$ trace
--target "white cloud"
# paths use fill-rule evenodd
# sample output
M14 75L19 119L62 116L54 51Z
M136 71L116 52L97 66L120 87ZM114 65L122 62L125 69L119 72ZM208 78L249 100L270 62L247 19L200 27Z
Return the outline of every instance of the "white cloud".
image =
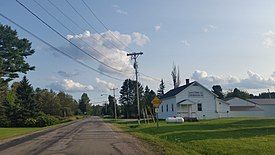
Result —
M272 30L268 31L268 32L264 34L264 38L265 37L263 41L263 44L266 48L275 49L275 30L273 31Z
M248 71L247 73L248 77L244 78L239 78L232 76L223 76L207 75L209 74L205 71L196 70L192 75L191 77L192 79L202 83L203 84L209 87L210 87L217 84L221 85L226 88L228 89L230 88L231 89L236 87L246 89L257 89L274 88L275 86L275 78L272 76L268 77L270 78L265 78L262 76L258 74L251 71Z
M114 8L116 13L124 15L127 15L129 13L127 11L123 10L117 5L113 5L112 7Z
M154 26L155 32L156 32L160 31L161 27L160 23L159 25Z
M131 35L126 34L122 34L117 31L107 31L103 33L99 34L95 33L95 34L88 32L90 31L85 31L84 33L76 35L69 35L66 37L71 39L69 40L82 49L102 62L122 72L121 74L101 64L99 64L98 69L103 72L107 73L123 75L122 74L127 74L127 78L128 77L133 74L133 67L131 63L130 57L127 56L126 48L132 43L139 45L145 45L150 39L145 35L138 32L135 32ZM64 49L76 58L82 60L89 60L89 57L70 44ZM98 52L94 51L95 48Z
M150 42L150 41L149 37L144 34L142 34L138 32L133 32L132 35L133 39L133 43L134 41L137 45L142 46Z
M185 40L181 40L183 41L180 41L184 46L189 47L191 45L189 41Z
M202 26L202 31L205 33L209 32L213 30L217 29L217 26L211 25L207 25L203 27Z
M75 92L84 92L93 91L94 89L94 87L90 85L85 85L78 82L76 82L70 79L64 79L61 81L56 81L50 84L48 87L54 90L58 91Z
M112 89L116 87L114 83L113 85L113 83L102 80L100 78L96 78L96 81L98 85L102 88L107 90Z

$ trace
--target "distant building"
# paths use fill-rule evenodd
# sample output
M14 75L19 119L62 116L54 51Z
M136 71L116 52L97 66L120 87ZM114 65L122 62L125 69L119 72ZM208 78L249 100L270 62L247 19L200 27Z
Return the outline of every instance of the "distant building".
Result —
M227 104L228 102L230 106L230 117L256 117L263 116L263 110L258 104L254 102L249 100L243 99L237 97L233 97L226 100Z
M218 98L218 96L196 81L189 83L189 79L186 79L186 84L177 88L171 90L164 94L161 98L162 102L159 107L158 117L161 119L165 119L168 117L179 116L191 118L204 119L227 117L229 116L230 109L229 104L222 100Z
M226 102L230 104L230 117L275 117L275 99L243 99L236 97L235 97L227 100Z

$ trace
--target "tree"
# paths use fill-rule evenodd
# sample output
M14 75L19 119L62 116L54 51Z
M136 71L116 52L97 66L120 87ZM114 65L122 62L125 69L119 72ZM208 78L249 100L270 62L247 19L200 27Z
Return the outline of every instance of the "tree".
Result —
M115 116L115 109L114 105L117 104L115 102L115 98L113 96L109 95L108 97L109 107L108 105L108 110L109 114L113 116L114 118Z
M34 51L31 47L31 43L26 39L19 39L17 35L17 32L13 30L9 26L0 24L0 86L10 81L15 78L19 77L17 73L25 73L25 74L30 70L34 70L35 66L31 66L25 61L25 57L26 58L34 53Z
M147 85L145 88L144 96L144 100L146 109L150 108L151 112L155 110L154 109L152 103L151 103L154 98L156 95L156 94L152 89L151 91Z
M21 82L20 80L20 84L16 90L17 103L18 102L19 102L21 107L22 107L22 114L27 118L32 118L37 116L39 111L39 108L37 103L35 102L34 97L34 91L32 85L31 85L25 75L22 80Z
M126 79L123 83L123 84L120 91L120 102L122 105L122 113L123 113L125 118L137 117L137 108L136 91L136 81L134 81L130 79ZM138 83L138 87L139 91L140 99L142 99L144 95L143 88L140 83Z
M42 112L49 115L59 116L63 116L61 112L61 109L60 98L57 97L56 93L51 90L52 91L50 91L46 89L40 90L42 89L36 89L35 91L35 95L34 97L35 101L38 105L41 111Z
M160 98L164 93L165 85L163 79L161 79L158 91L157 92L157 96Z
M79 101L79 108L83 114L86 114L87 112L87 105L89 104L90 100L87 94L85 93L83 93L80 100Z
M177 72L177 68L173 63L173 66L171 74L173 82L174 88L175 88L179 87L180 83L180 79L179 68L178 66L178 70Z
M214 85L212 88L212 92L216 94L216 96L217 94L219 98L222 99L224 98L224 95L222 91L222 87L219 85Z
M227 93L226 98L234 97L238 97L244 99L249 99L250 98L250 94L244 91L242 91L237 88L236 88L232 91L234 92L231 92Z

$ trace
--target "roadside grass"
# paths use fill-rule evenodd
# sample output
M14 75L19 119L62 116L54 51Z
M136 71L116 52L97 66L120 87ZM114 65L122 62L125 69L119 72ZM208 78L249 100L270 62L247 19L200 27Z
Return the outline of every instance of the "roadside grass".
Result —
M53 126L41 127L17 127L1 128L0 126L0 143L3 140L11 138L28 134L38 131L43 130L48 128L57 127L61 125L63 125L75 120L82 119L85 117L83 116L71 116L63 120L59 124L51 125Z
M4 140L5 139L14 137L30 133L41 130L42 129L44 128L40 128L36 127L38 128L0 128L0 140Z
M117 121L109 120L109 122L113 123L125 131L152 144L156 149L165 154L275 154L275 119L261 118L227 118L223 119L204 120L197 122L185 122L182 124L168 124L164 121L160 121L160 127L156 129L156 124L152 123L148 124L137 125L138 122L118 120Z

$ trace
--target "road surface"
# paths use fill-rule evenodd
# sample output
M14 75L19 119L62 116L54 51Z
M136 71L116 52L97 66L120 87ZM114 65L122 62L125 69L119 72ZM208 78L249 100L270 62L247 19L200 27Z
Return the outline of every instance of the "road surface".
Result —
M128 155L143 154L153 154L144 148L138 140L127 134L122 132L112 130L109 124L104 123L99 117L92 117L87 119L79 121L35 137L26 138L22 140L9 143L5 145L0 146L0 154L9 155L19 155L23 154L30 155L35 155L39 154L44 155L52 155L56 154L61 155L87 155L93 154L97 155L122 154Z

